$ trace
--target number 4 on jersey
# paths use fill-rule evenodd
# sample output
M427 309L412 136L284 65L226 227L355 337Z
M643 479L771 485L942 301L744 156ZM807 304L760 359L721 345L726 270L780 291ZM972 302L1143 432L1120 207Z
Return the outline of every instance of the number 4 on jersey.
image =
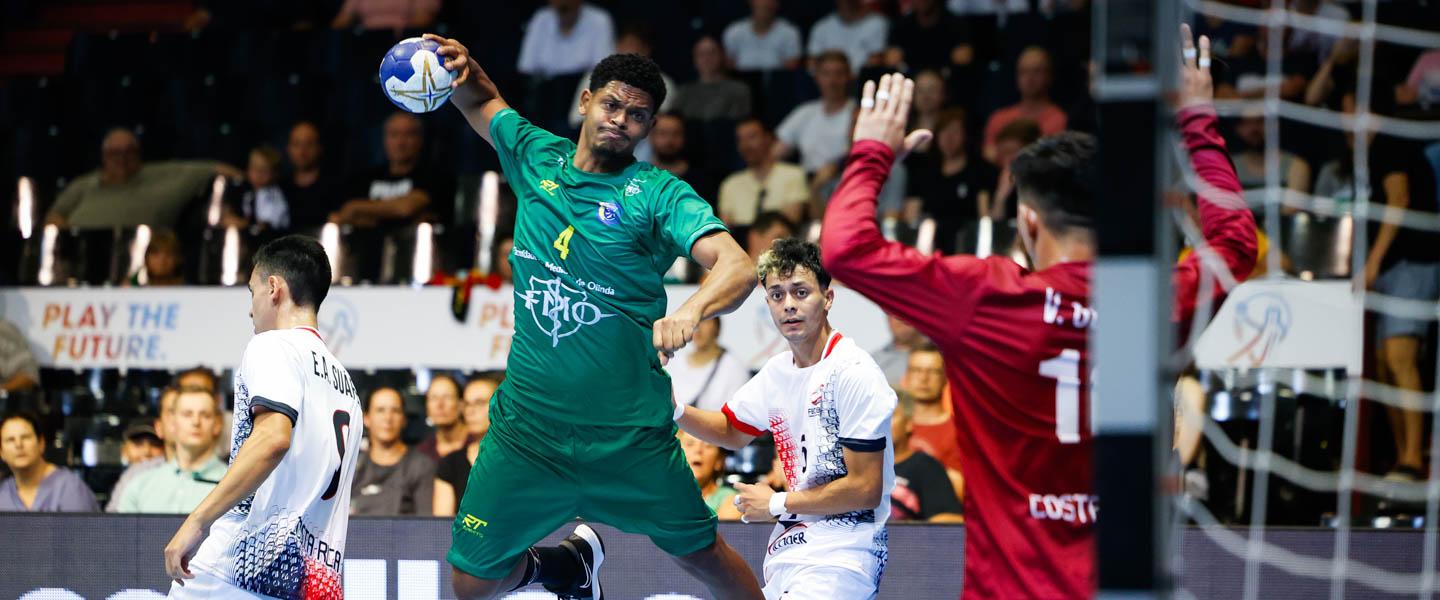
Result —
M560 256L562 260L567 259L568 257L570 241L574 233L574 227L570 226L563 230L551 245L561 252Z

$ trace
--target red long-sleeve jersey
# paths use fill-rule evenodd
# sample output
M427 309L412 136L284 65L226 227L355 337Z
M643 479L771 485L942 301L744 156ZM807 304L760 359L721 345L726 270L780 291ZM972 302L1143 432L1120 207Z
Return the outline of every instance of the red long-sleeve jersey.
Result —
M1088 356L1088 333L1098 316L1090 307L1090 262L1069 262L1031 273L1004 256L989 257L924 255L910 247L884 240L875 221L876 197L894 161L893 152L881 142L861 141L851 151L850 162L826 212L821 243L825 266L833 276L923 332L941 348L950 380L967 492L965 500L967 521L963 598L1088 598L1095 588L1093 529L1100 500L1093 495L1092 445L1089 424L1089 387L1092 366ZM1217 192L1201 194L1198 201L1204 235L1234 277L1241 280L1253 268L1256 242L1254 219L1241 201L1239 184L1217 131L1214 109L1203 107L1183 110L1178 119L1195 171ZM1184 321L1194 314L1202 267L1194 255L1174 269L1175 308L1172 318Z

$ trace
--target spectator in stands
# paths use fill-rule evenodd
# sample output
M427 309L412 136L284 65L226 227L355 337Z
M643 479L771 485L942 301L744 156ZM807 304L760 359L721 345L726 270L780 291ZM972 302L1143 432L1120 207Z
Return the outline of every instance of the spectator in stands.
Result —
M729 226L749 226L762 212L779 211L797 221L803 216L809 197L804 171L798 166L778 160L772 150L775 143L775 137L762 121L753 118L740 122L736 127L736 141L738 152L746 164L746 168L725 178L720 187L718 209L719 217Z
M433 489L434 516L454 516L457 507L465 492L471 469L478 454L479 447L490 426L489 414L490 402L503 379L503 374L486 374L473 379L464 387L464 417L473 439L465 448L448 454L440 460L434 474Z
M172 414L166 417L174 420L173 430L176 434L174 458L163 465L136 475L126 488L120 500L119 512L127 513L189 514L218 483L227 470L226 464L217 457L216 449L222 433L222 422L218 398L212 393L196 388L181 389L175 401Z
M130 130L118 128L109 131L101 143L101 169L79 177L66 186L47 215L47 223L84 229L104 229L145 224L154 227L174 228L190 201L208 191L218 174L238 181L244 175L232 166L212 161L174 161L142 163L140 141Z
M893 315L887 313L887 321L892 337L891 341L880 349L872 352L872 356L885 374L888 382L892 387L899 387L902 383L903 377L908 367L910 352L926 341L913 327Z
M216 376L213 371L205 367L196 367L182 372L177 375L174 384L181 391L196 389L203 390L214 394L218 393Z
M989 215L999 223L1015 218L1017 204L1016 191L1013 184L1013 178L1010 172L1010 165L1021 150L1041 137L1041 129L1035 122L1027 119L1020 119L1012 122L998 133L995 140L994 164L1000 171L994 192L991 196L991 205Z
M637 54L647 57L652 55L651 35L649 28L641 25L627 25L616 40L614 52L618 54ZM575 89L573 99L570 105L573 109L568 111L568 120L571 127L577 129L581 126L583 118L575 108L579 106L582 93L589 88L593 66L586 69ZM651 150L649 146L653 141L653 137L642 141L636 150L637 160L645 160L650 162ZM676 94L668 94L657 113L661 113L674 107ZM676 84L668 75L662 72L661 77L667 90L676 90Z
M703 320L696 328L690 349L678 356L668 364L667 369L671 377L674 395L678 402L710 411L718 411L750 377L749 369L733 354L727 352L718 342L721 326L721 318Z
M132 286L176 286L185 284L183 269L183 255L179 238L169 229L156 229L145 249L143 268L133 273L127 283Z
M1440 108L1440 49L1431 49L1422 53L1416 60L1405 80L1395 87L1396 104L1402 106L1418 105L1426 110Z
M836 11L818 20L810 31L807 53L812 62L812 70L820 69L818 62L827 52L838 51L848 58L846 67L857 74L865 65L878 65L885 50L889 25L884 15L872 13L863 0L836 0Z
M742 515L731 500L738 494L735 489L721 481L724 469L725 454L720 448L697 438L681 430L677 433L682 449L694 475L702 497L711 510L715 512L720 520L739 520Z
M1236 121L1234 128L1237 144L1231 150L1232 159L1239 182L1244 190L1262 193L1267 183L1266 161L1265 157L1267 141L1264 115L1257 112L1245 115ZM1308 162L1293 153L1280 150L1279 184L1289 190L1307 194L1311 189L1311 168Z
M1023 119L1035 122L1044 136L1053 135L1067 129L1067 114L1049 98L1052 81L1052 64L1049 52L1034 45L1024 50L1017 59L1016 82L1020 97L1016 104L998 110L991 114L985 129L984 154L986 159L998 165L996 143L1000 131L1013 122Z
M167 388L162 397L162 416L144 421L137 421L127 428L123 435L124 443L122 457L127 466L111 490L104 508L105 512L114 513L119 512L120 501L129 485L139 474L161 467L173 456L173 434L164 433L167 421L163 414L173 409L173 401L178 394L174 388ZM144 449L150 444L154 444L154 450L149 452L149 457ZM165 438L167 434L172 441L168 445Z
M961 475L961 457L952 409L947 399L947 383L942 356L934 344L927 341L911 351L906 372L902 379L902 387L916 403L912 421L910 446L914 449L923 451L944 465L956 489L963 490L963 479Z
M1309 80L1305 88L1304 102L1309 105L1339 110L1342 96L1355 91L1357 77L1359 42L1354 38L1343 38L1331 46L1329 53L1317 71Z
M1414 227L1413 223L1371 222L1369 229L1370 246L1364 273L1367 286L1385 295L1414 302L1434 303L1440 295L1440 235ZM1421 219L1433 219L1437 209L1437 187L1434 169L1425 161L1415 143L1373 133L1366 133L1371 141L1368 156L1371 210L1385 214L1400 207L1418 214ZM1420 365L1422 341L1427 338L1429 322L1381 311L1375 322L1377 379L1396 388L1418 407L1425 401L1419 397L1426 386ZM1414 481L1427 479L1424 463L1425 417L1418 411L1387 407L1389 421L1394 433L1396 462L1385 478L1395 481ZM1352 152L1344 152L1340 160L1322 169L1316 192L1333 198L1341 208L1350 206L1356 196ZM1349 93L1341 100L1344 113L1353 114L1356 109L1354 95ZM1347 143L1353 148L1354 134L1345 132Z
M650 134L647 139L653 151L652 164L672 174L689 184L700 196L713 205L718 202L717 189L708 172L691 162L687 155L686 126L682 118L677 113L663 113L656 117Z
M760 214L753 222L747 232L746 249L752 260L758 260L759 256L769 249L775 240L797 236L797 225L781 213L772 211Z
M381 387L372 391L367 397L363 407L365 432L369 442L367 451L361 454L356 463L351 493L350 513L354 515L381 516L406 515L431 515L432 486L435 461L408 447L400 438L406 422L403 397L395 388Z
M1256 42L1232 49L1232 54L1224 69L1216 69L1214 79L1215 98L1220 99L1258 99L1265 95L1269 55L1272 50L1283 54L1283 44L1269 42L1269 28L1259 28L1255 36ZM1305 54L1288 56L1282 63L1280 93L1281 99L1299 102L1303 102L1309 78L1318 71L1321 57Z
M945 72L952 68L968 67L975 59L973 41L974 37L967 22L946 9L941 0L914 0L911 4L911 11L893 22L888 34L890 46L886 51L884 63L890 67L913 73L924 70L934 70Z
M441 0L345 0L332 22L332 27L336 29L345 29L357 25L366 30L391 30L397 32L407 29L426 29L433 25L441 7Z
M945 81L938 71L932 70L925 70L918 73L915 78L913 113L909 121L911 131L923 129L938 132L938 123L941 113L946 107L948 101ZM916 147L910 157L909 163L928 155L933 147L933 138Z
M605 10L579 0L549 0L549 6L539 9L528 22L519 55L517 70L522 74L544 78L583 73L615 50L614 26L610 15Z
M280 154L270 146L258 146L251 151L248 159L245 182L231 193L226 206L222 224L227 227L248 228L254 225L258 229L269 231L287 231L291 225L290 207L279 180Z
M802 47L800 30L787 20L778 16L779 0L750 0L751 16L732 23L724 31L722 38L730 67L742 71L757 71L799 68L801 61Z
M322 170L321 163L323 152L320 130L313 122L302 121L295 124L290 131L286 149L290 169L281 182L281 186L289 205L291 226L296 229L309 230L323 226L328 220L330 214L340 208L340 197L334 178Z
M165 454L164 443L159 436L154 425L156 419L143 419L128 425L122 436L121 458L124 465L141 464L155 459L164 460Z
M363 228L385 228L427 220L442 223L453 223L454 178L421 160L424 138L421 121L409 112L395 112L384 123L384 149L388 163L363 172L352 181L347 194L349 198L331 217L331 221Z
M0 420L0 458L12 474L0 484L0 512L97 512L99 507L94 495L81 478L74 473L46 461L43 456L47 437L42 433L39 418L29 413L12 413Z
M461 412L460 384L451 376L443 374L435 374L432 379L429 387L426 392L426 408L427 420L434 429L434 433L415 446L417 451L435 461L446 455L463 448L475 438L469 434Z
M751 113L751 96L749 88L745 84L730 78L725 67L724 51L716 39L707 35L697 40L693 47L693 62L698 78L681 86L677 92L674 107L685 119L703 122L721 119L736 121L747 118Z
M895 485L891 495L891 519L939 522L963 522L963 506L944 465L923 451L915 448L911 442L915 404L914 399L904 391L898 391L896 412L892 420L892 441L894 448Z
M958 246L957 238L964 230L980 218L989 214L991 193L998 181L998 174L994 167L982 160L974 159L968 155L965 125L967 116L962 108L945 109L936 124L936 152L922 161L917 161L914 168L910 170L905 212L907 222L916 222L921 215L934 218L936 223L934 248L946 254L956 253Z
M489 412L491 399L503 380L503 375L491 374L485 374L469 380L464 387L462 394L463 416L467 429L477 442L485 436L490 426Z
M848 92L852 76L846 55L837 51L830 51L815 57L814 76L821 98L799 105L782 121L777 130L777 141L773 149L776 160L784 160L798 150L801 164L807 173L813 173L826 164L837 161L844 157L849 147L849 137L856 107Z
M1298 54L1308 54L1311 58L1328 56L1339 38L1331 34L1302 28L1294 28L1287 31L1286 57L1291 58ZM1292 0L1289 7L1293 14L1345 22L1350 21L1351 14L1332 0Z
M14 393L27 392L38 388L40 379L38 363L30 349L28 340L20 329L8 320L0 319L0 397Z

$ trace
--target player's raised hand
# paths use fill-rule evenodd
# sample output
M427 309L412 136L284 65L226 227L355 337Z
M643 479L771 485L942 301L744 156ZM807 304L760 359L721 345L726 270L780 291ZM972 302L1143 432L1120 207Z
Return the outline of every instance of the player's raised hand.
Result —
M1211 104L1213 97L1213 82L1210 71L1211 61L1211 48L1210 39L1206 36L1199 36L1198 47L1188 24L1182 24L1180 32L1181 44L1180 86L1178 108Z
M914 93L914 81L899 74L888 74L881 77L878 85L873 81L867 81L863 88L862 97L852 141L874 140L888 145L900 160L912 150L930 139L933 134L928 130L917 130L906 136L906 128Z
M653 328L653 343L658 352L662 366L667 365L670 358L680 349L687 345L693 338L700 320L699 316L688 311L680 310L675 313L656 321Z
M459 73L452 82L451 87L455 89L468 80L470 73L471 60L467 48L457 40L444 37L434 34L425 33L421 38L437 42L441 46L435 54L446 58L443 62L443 66L450 71Z

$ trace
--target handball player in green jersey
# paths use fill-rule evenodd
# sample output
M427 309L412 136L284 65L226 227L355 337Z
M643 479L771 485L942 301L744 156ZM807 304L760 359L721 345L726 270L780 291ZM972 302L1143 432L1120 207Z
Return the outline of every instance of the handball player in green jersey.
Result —
M577 143L531 124L507 105L490 79L459 41L429 35L457 79L452 100L474 130L494 147L518 204L510 263L514 274L515 329L505 380L491 401L491 427L481 446L454 521L448 560L454 568L455 591L459 598L493 598L534 583L567 598L602 598L598 573L605 551L596 532L583 523L556 548L532 545L576 517L647 536L719 598L762 598L757 580L745 562L717 534L715 514L704 503L675 435L671 386L663 365L690 341L699 322L732 311L744 302L755 286L754 266L705 201L680 179L633 156L634 148L649 134L666 92L658 67L647 58L631 54L612 55L597 64L576 109L584 118ZM682 255L710 270L699 290L669 317L662 274Z

